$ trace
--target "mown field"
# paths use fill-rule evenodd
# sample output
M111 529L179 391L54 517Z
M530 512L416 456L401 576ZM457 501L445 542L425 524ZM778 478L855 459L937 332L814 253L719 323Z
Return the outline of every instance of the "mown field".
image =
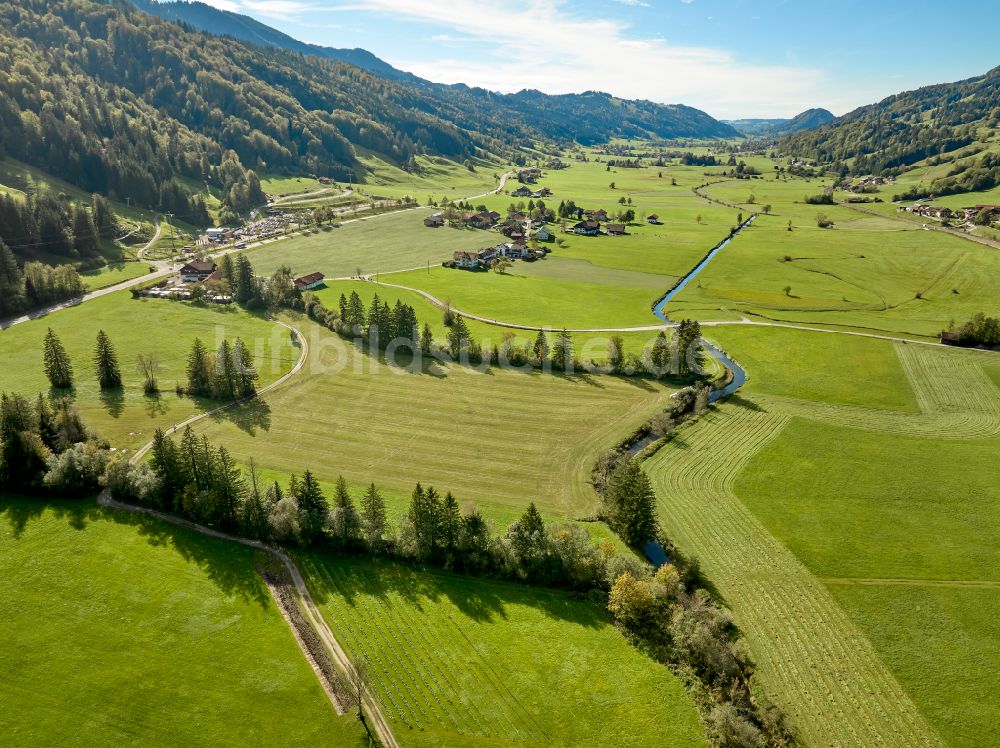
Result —
M81 274L84 285L87 291L95 290L111 286L148 274L150 266L143 262L122 262L107 265L97 270L85 272Z
M1000 444L1000 395L985 368L989 354L786 330L724 327L712 328L751 372L747 389L661 450L646 466L656 486L665 527L686 551L696 554L733 609L751 647L763 685L786 707L808 743L917 745L928 744L980 745L996 724L996 710L980 698L997 688L994 647L997 584L991 539L997 534L999 483L984 469ZM831 380L824 371L832 366L856 386L855 393Z
M545 745L697 746L706 744L696 711L677 678L627 643L599 606L552 591L428 571L416 571L401 565L300 556L299 561L323 615L353 658L365 657L382 708L401 744L414 746Z
M97 508L92 501L42 503L0 495L0 567L7 571L0 603L0 731L6 743L26 746L136 744L360 745L362 732L353 716L338 717L254 568L255 551L158 522Z
M743 313L766 319L933 337L953 320L963 321L979 310L996 314L998 254L994 249L937 232L923 231L918 224L863 214L845 207L805 205L804 196L821 192L821 184L801 180L777 181L764 179L749 183L730 181L711 186L706 192L722 199L742 201L748 210L764 203L772 204L772 215L763 216L713 261L712 265L674 300L667 311L674 316L691 315L704 319L733 319ZM814 217L822 212L836 223L833 229L818 229ZM755 205L744 203L754 193Z
M391 490L408 493L417 480L454 492L459 499L523 510L529 501L536 501L543 512L564 517L592 515L597 499L587 481L595 456L639 426L672 392L665 384L636 379L588 375L570 376L427 364L417 373L358 351L353 344L301 317L293 323L308 336L310 361L293 380L255 404L235 409L224 418L200 423L194 428L229 448L240 461L254 457L262 467L288 473L310 469L328 481L342 473L349 482L361 486L373 481Z
M157 299L132 299L128 291L106 295L0 332L0 346L5 366L0 367L0 392L18 392L33 399L38 393L49 393L49 384L44 373L42 346L47 329L51 327L61 340L74 366L75 388L71 394L80 409L87 425L117 448L133 449L149 441L156 426L166 427L219 404L175 395L175 385L186 383L186 359L196 336L214 351L222 339L242 338L252 352L260 375L259 386L263 386L287 372L298 358L287 329L232 306L200 305ZM96 334L103 329L117 350L124 386L121 391L100 391L92 362ZM159 362L160 395L145 396L136 364L138 354L154 354Z

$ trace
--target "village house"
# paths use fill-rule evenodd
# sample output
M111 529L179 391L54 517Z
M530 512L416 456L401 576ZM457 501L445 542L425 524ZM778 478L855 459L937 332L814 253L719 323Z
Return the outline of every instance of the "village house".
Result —
M546 187L542 187L532 192L531 193L531 197L536 199L548 197L552 195L552 191Z
M585 210L584 213L588 218L598 222L607 222L609 218L607 212L603 209L597 209L595 210Z
M492 212L483 212L467 214L462 218L467 225L480 229L487 229L492 228L500 217L500 213Z
M626 233L624 224L608 223L606 226L606 231L608 235L615 236L620 236Z
M217 264L209 260L192 260L184 265L180 270L180 276L182 281L190 283L197 282L202 282L209 278L217 269Z
M527 168L519 171L517 177L518 181L525 183L534 183L537 179L541 177L541 170L537 168Z
M525 186L522 186L511 192L511 195L515 197L532 197L533 193L529 187Z
M1000 215L1000 205L978 205L963 209L966 220L973 221L979 215L981 211L986 210L992 214L995 221Z
M527 256L530 252L525 244L520 242L507 243L509 244L500 245L502 254L507 257L513 259L522 259Z
M539 241L550 241L552 238L552 234L548 228L544 225L534 232L533 237Z
M205 233L207 240L211 242L219 243L233 237L233 230L229 228L208 228Z
M324 285L324 274L319 272L316 272L294 279L295 288L300 291L314 290Z
M660 223L658 214L655 213L648 216L646 220L648 224L653 225L659 225Z
M600 223L596 220L588 219L583 221L582 221L573 226L573 230L577 235L592 236L600 234Z
M442 213L436 213L425 218L423 222L426 227L441 227L446 223Z

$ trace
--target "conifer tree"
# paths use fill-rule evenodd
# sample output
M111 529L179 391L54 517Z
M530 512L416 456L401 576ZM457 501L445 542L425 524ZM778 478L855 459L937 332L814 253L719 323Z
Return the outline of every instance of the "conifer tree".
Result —
M342 292L339 299L339 315L341 320L345 320L347 313L347 300L345 295Z
M45 371L52 387L56 389L70 389L73 385L73 369L69 358L59 339L51 328L48 328L43 345L43 352Z
M239 524L241 533L246 537L258 539L265 539L269 537L269 525L268 520L271 508L270 499L270 494L267 490L261 491L258 473L255 461L251 457L249 469L249 482L246 496L241 507Z
M458 548L462 519L457 501L451 492L447 492L441 505L438 532L440 545L447 557L453 556Z
M642 470L638 462L632 459L626 458L621 461L612 473L604 493L605 513L609 524L629 546L637 546L655 537L657 526L655 511L655 496L647 475Z
M199 338L196 338L188 358L187 369L188 385L187 389L190 394L204 396L210 395L212 391L212 364L207 350Z
M232 347L227 340L223 339L216 354L211 389L212 397L219 400L230 400L235 397L238 375L234 362Z
M222 257L219 267L219 272L223 279L229 287L230 292L235 293L236 286L238 281L235 266L232 255L227 254Z
M358 292L352 291L347 303L346 310L344 317L344 322L351 330L355 335L365 324L367 319L364 305L357 293Z
M361 523L365 541L368 547L372 552L377 553L381 550L384 543L384 537L387 527L387 517L384 499L373 482L362 497L361 508Z
M242 504L247 492L247 486L241 472L224 446L218 448L216 463L216 468L214 472L212 489L215 512L220 518L222 525L228 527L236 527Z
M99 330L96 341L94 360L96 375L101 389L113 389L122 387L122 379L116 353L108 337L103 330Z
M258 374L254 366L253 357L249 350L240 338L236 338L231 351L232 361L232 367L234 374L234 396L240 398L247 397L255 393L255 382L258 378Z
M38 415L28 400L17 394L0 394L0 487L15 489L30 489L39 485L46 469L46 461L50 453L40 436L38 430Z
M81 257L91 257L99 254L99 246L97 232L93 223L91 213L79 204L74 210L72 231L74 248Z
M423 354L430 354L433 346L433 334L429 324L425 322L420 338L420 349Z
M343 476L339 476L336 484L333 509L330 518L331 530L335 540L342 546L350 546L356 542L360 533L361 525L359 516L348 491L347 484Z
M449 355L458 360L463 351L467 351L470 346L470 335L467 324L461 315L455 315L453 322L448 332Z
M20 310L24 303L23 274L17 263L13 253L0 238L0 316L6 316Z
M523 515L508 528L505 539L519 574L525 578L537 575L541 569L549 548L549 540L543 520L533 501Z
M327 524L329 509L328 503L311 471L306 470L294 494L299 506L299 524L303 538L308 542L314 542L320 538Z
M669 364L669 344L664 331L660 330L655 339L650 354L650 362L655 375L661 377L668 373L667 368Z
M568 371L572 370L575 358L572 339L568 332L564 329L557 336L552 352L552 360L554 365L561 370Z
M547 338L543 330L539 330L532 346L532 354L536 362L540 365L544 363L548 357L549 351L549 346Z

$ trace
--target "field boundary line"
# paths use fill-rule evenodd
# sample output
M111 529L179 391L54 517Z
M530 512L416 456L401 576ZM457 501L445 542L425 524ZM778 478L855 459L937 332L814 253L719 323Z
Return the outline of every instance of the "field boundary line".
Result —
M829 585L848 586L916 586L939 587L957 589L1000 589L1000 581L978 580L954 580L899 578L871 578L849 577L819 577L822 582Z

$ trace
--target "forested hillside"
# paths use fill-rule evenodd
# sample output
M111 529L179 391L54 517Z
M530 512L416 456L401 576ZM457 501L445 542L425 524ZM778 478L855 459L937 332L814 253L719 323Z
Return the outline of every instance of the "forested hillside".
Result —
M195 224L208 220L198 197L189 195L209 180L224 191L224 204L233 211L246 210L259 196L259 186L249 169L286 170L345 178L356 167L355 144L402 163L424 151L461 160L494 143L414 108L413 93L355 67L194 32L130 8L81 0L0 2L0 143L7 154L49 171L86 190L131 200L132 204L169 210Z
M953 83L933 85L895 95L875 104L861 107L820 128L788 136L778 146L787 153L839 165L852 159L845 168L854 174L879 174L894 173L923 159L940 155L970 145L1000 125L1000 66L981 76Z
M397 69L364 49L342 49L306 44L246 16L216 8L201 2L157 2L153 0L133 0L137 7L164 18L185 22L200 30L352 64L417 91L413 105L427 112L438 113L462 127L474 131L520 138L575 140L587 144L606 141L616 137L638 137L649 135L659 138L690 137L697 138L734 137L737 131L699 110L687 106L623 100L604 93L588 92L581 94L550 95L529 89L512 94L500 94L469 86L439 84Z

